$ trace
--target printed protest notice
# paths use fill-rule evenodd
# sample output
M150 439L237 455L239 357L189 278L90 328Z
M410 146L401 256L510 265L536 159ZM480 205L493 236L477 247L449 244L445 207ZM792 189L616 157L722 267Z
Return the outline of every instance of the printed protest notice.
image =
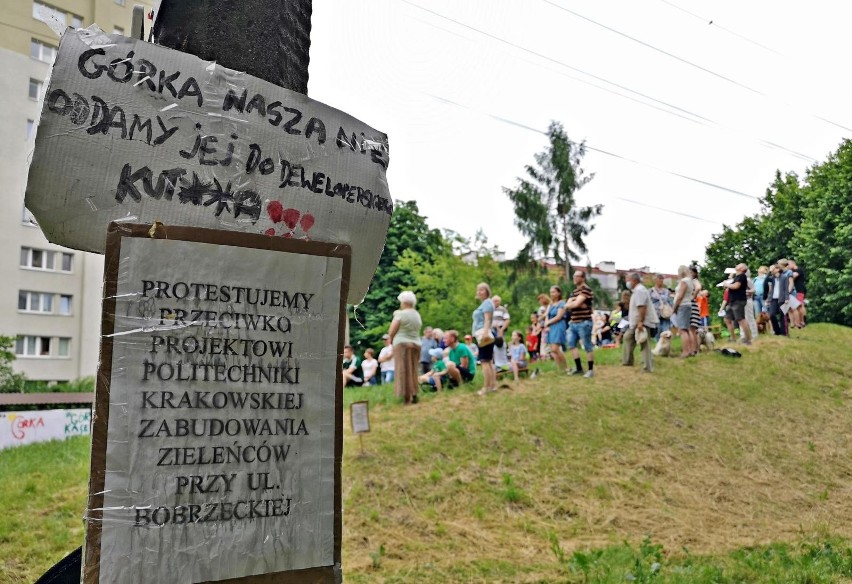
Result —
M389 155L387 136L343 112L244 73L237 72L178 51L97 30L69 30L63 35L44 100L27 187L26 204L51 242L81 250L103 253L105 228L110 221L152 222L263 234L268 236L350 244L353 266L348 302L357 304L366 293L382 251L393 208L386 177Z
M369 401L359 401L350 404L350 420L352 432L357 434L370 432L369 409Z
M190 583L237 579L243 583L268 574L297 573L313 582L335 582L340 576L340 469L342 413L339 354L349 267L349 247L211 230L112 224L108 250L102 352L93 429L93 450L84 575L86 583Z

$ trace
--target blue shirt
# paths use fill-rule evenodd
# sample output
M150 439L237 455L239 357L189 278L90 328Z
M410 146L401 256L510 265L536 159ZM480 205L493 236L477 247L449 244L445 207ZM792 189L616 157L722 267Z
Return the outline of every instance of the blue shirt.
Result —
M477 330L485 328L485 313L491 313L492 317L492 325L493 323L493 317L494 307L492 301L489 299L485 299L477 309L473 311L472 317L473 319L473 324L472 331L474 335Z
M762 297L764 290L764 282L767 276L763 275L759 275L754 281L754 297Z

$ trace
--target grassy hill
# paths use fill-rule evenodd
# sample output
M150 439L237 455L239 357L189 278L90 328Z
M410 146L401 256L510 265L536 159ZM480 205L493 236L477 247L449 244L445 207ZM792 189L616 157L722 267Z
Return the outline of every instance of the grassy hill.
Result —
M852 458L849 453L852 413L851 328L814 324L790 339L762 337L755 346L742 348L741 360L708 353L694 359L659 359L654 375L619 366L617 351L600 351L594 380L570 378L550 370L511 389L479 398L468 389L428 396L412 408L395 404L387 387L347 390L345 400L370 399L373 432L363 437L365 455L345 422L343 477L343 563L346 582L852 582ZM0 451L0 506L0 581L30 582L80 541L87 465L86 439Z

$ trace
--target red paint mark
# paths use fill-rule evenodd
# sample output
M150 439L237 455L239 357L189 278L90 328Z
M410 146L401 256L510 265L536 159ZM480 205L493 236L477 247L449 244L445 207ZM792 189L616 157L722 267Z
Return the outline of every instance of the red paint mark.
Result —
M278 201L271 201L267 207L267 212L269 216L274 223L279 223L282 219L283 205Z
M301 212L294 208L289 208L283 211L283 220L290 230L294 229L298 222L301 215Z
M315 220L314 216L310 214L306 214L301 218L300 225L303 230L307 233L314 224Z
M263 233L266 235L270 236L274 236L275 234L275 228L269 228Z

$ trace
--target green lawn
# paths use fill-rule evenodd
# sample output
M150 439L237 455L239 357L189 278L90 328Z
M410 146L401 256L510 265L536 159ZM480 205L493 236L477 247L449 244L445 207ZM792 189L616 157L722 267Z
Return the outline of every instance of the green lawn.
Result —
M473 387L424 396L420 404L404 408L393 399L391 387L346 389L345 402L370 399L372 432L363 437L364 456L345 416L343 476L343 563L346 582L803 582L852 582L852 459L849 455L852 379L847 361L852 348L852 329L814 324L790 339L764 337L753 347L740 348L741 360L706 353L694 359L660 359L653 375L619 366L617 350L599 351L596 379L568 378L545 366L540 377L484 397L475 396ZM0 452L0 500L7 512L0 520L0 582L29 582L82 541L81 519L87 478L87 440L79 439Z

